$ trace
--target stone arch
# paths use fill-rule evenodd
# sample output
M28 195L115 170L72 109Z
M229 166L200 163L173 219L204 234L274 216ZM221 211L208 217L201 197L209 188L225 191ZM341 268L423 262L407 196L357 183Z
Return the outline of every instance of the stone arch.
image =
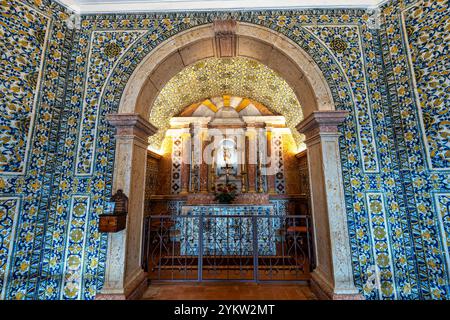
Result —
M253 59L266 65L280 74L294 90L306 117L315 110L335 110L333 99L327 82L320 69L311 57L288 37L265 27L248 23L238 22L235 33L237 39L236 55ZM150 52L136 67L126 85L119 104L118 113L137 113L147 120L153 102L166 82L185 67L202 59L220 55L214 45L215 35L211 23L183 31L163 42Z
M312 198L312 211L314 223L315 242L321 244L316 246L316 259L317 265L312 278L312 285L323 298L361 298L354 285L341 168L338 125L344 121L349 112L336 110L330 87L320 69L309 54L286 36L262 26L238 21L232 31L224 29L227 41L222 48L213 24L206 24L183 31L161 43L139 62L125 85L116 114L109 115L108 120L116 129L116 145L113 190L122 189L129 195L129 212L126 231L108 235L108 248L104 287L99 297L130 298L137 297L146 284L146 278L140 266L142 230L147 138L156 132L156 128L147 121L153 103L165 83L186 66L203 59L214 56L242 56L257 60L279 73L293 89L302 107L305 119L297 126L298 131L306 136Z

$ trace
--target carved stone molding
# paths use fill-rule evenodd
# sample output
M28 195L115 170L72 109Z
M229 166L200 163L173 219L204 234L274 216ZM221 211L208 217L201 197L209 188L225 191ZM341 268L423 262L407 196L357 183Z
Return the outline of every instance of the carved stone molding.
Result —
M247 193L245 194L239 194L232 203L237 204L260 205L266 205L270 204L269 198L269 194L265 193L261 194L262 193ZM216 200L213 199L216 197L212 194L197 194L187 194L187 205L200 205L213 204L217 204Z
M213 28L215 36L215 57L236 57L237 53L237 39L236 35L237 23L235 20L230 19L228 20L217 20L213 22Z
M305 142L308 146L308 141L314 138L320 133L338 133L338 125L343 123L348 114L348 111L315 111L306 118L295 127L301 133L305 134Z
M156 133L158 129L153 125L145 119L138 114L111 114L107 115L107 119L110 124L116 128L116 137L124 137L133 136L137 138L146 142L148 137Z

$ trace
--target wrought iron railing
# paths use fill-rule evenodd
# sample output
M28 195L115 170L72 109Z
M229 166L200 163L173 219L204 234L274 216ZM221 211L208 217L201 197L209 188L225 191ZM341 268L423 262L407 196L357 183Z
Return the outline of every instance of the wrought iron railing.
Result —
M209 281L213 280L254 281L300 281L309 279L309 273L313 265L312 256L311 225L309 216L285 215L265 215L227 214L201 215L179 215L147 216L144 223L144 230L143 257L142 266L149 276L150 280L167 281Z

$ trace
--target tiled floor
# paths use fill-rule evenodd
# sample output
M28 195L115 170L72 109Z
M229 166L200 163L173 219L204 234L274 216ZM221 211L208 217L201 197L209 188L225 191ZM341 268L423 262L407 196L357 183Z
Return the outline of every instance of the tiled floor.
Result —
M143 300L317 300L316 296L312 293L308 285L296 284L267 284L245 283L194 283L190 284L182 283L177 284L151 284L142 297Z

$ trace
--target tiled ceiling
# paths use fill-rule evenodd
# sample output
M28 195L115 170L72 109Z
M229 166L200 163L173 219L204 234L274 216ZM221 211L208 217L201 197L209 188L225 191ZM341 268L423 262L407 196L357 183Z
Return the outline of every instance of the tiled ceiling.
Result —
M303 119L302 109L292 88L275 71L256 61L245 58L239 57L237 58L211 58L200 61L184 69L170 80L160 92L153 106L149 120L160 129L158 133L150 138L150 142L157 149L161 141L172 117L178 114L186 107L195 102L199 102L207 98L221 96L225 94L249 98L261 103L274 113L285 116L287 126L291 129L298 146L303 140L294 127Z

